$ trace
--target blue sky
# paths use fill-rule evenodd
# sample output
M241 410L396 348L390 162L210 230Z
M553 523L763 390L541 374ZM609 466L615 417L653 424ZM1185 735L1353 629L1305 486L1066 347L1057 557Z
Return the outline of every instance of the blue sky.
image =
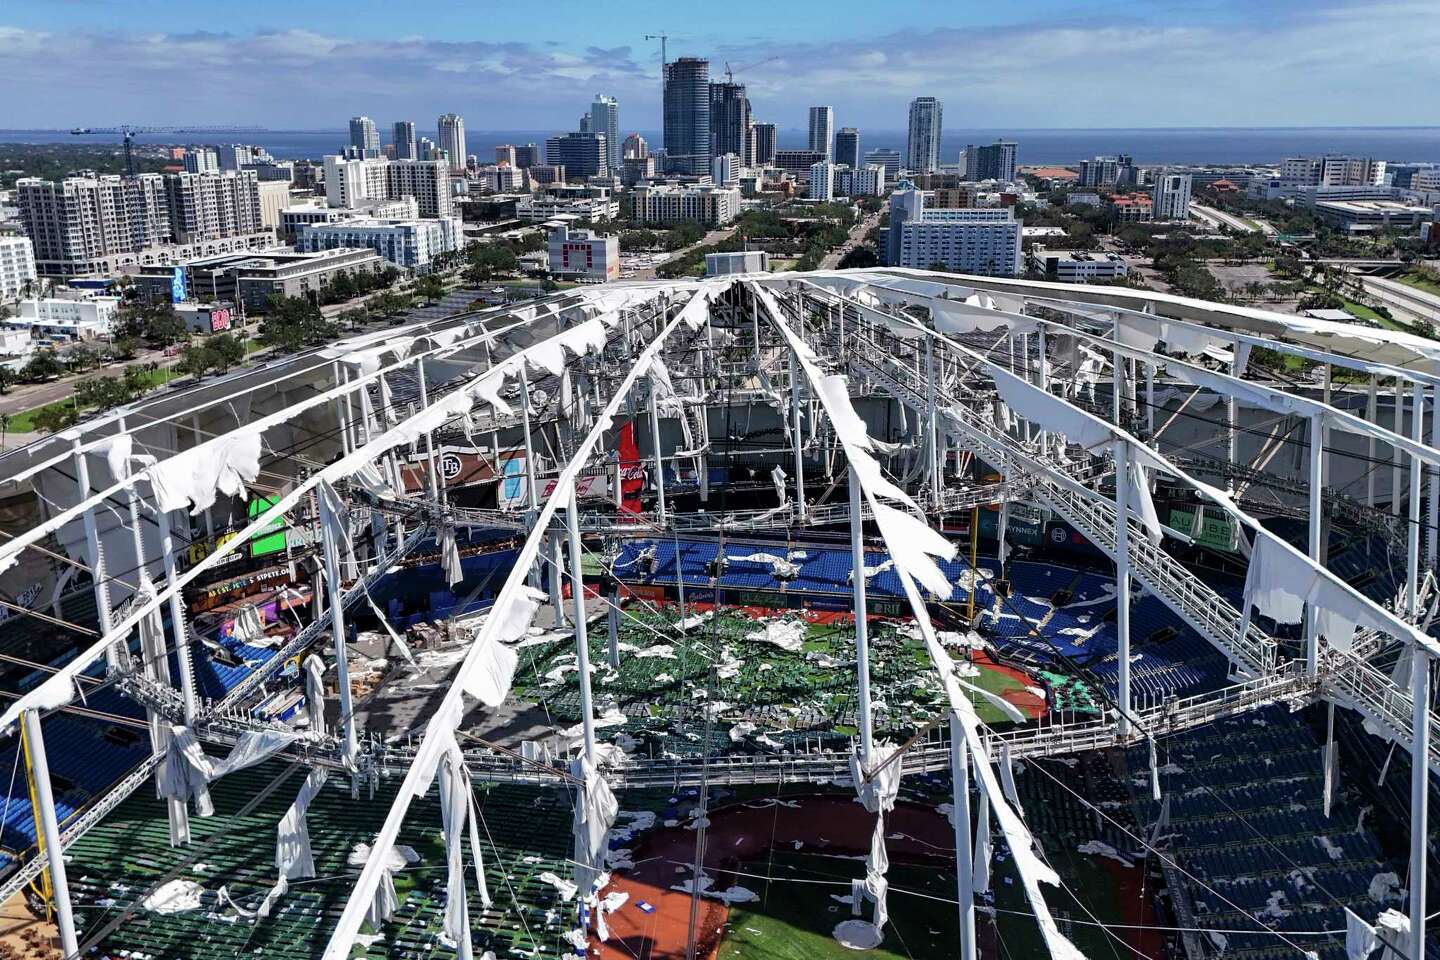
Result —
M1432 0L1187 0L1038 0L884 3L832 0L751 6L648 0L548 0L539 4L474 0L214 3L202 0L5 0L0 18L0 127L63 127L117 122L258 124L272 128L337 128L358 112L381 121L459 111L473 130L570 128L596 91L618 96L626 129L658 128L658 45L643 34L666 30L672 55L709 56L717 74L729 59L749 86L756 118L799 128L810 103L834 104L838 122L876 129L902 128L907 100L922 93L943 98L947 127L1341 126L1439 124L1440 28Z

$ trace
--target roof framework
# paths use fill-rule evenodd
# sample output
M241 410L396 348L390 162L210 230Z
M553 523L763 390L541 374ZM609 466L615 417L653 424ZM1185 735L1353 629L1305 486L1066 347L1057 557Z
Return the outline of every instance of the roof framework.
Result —
M458 777L552 781L577 790L577 880L597 874L593 839L612 786L832 777L853 769L863 801L883 818L885 773L953 768L959 808L971 768L1020 862L1022 879L1053 955L1078 956L1049 919L1040 884L1052 882L991 763L999 758L1131 744L1268 703L1327 701L1362 714L1370 727L1416 753L1414 842L1423 843L1427 768L1440 763L1429 688L1440 484L1440 346L1419 338L1114 287L1077 287L890 269L611 286L354 339L179 396L127 408L0 460L4 481L41 484L72 468L79 481L72 500L31 531L0 545L0 571L59 539L94 574L100 637L0 717L7 735L23 722L44 763L39 716L72 706L80 677L95 665L150 712L157 755L62 835L51 811L41 824L51 856L27 863L10 889L49 866L64 897L62 847L185 749L174 742L249 743L279 733L248 717L266 676L328 631L341 675L342 714L350 717L343 616L385 572L428 537L453 546L456 526L512 526L525 533L518 560L419 744L386 746L353 728L285 735L275 748L319 768L363 779L388 770L406 778L373 848L392 846L412 798ZM542 770L501 751L457 747L456 732L467 710L506 699L518 641L544 601L561 607L558 575L549 596L535 589L545 564L578 572L582 537L849 524L858 553L864 519L888 550L951 705L951 737L888 754L871 741L864 629L859 630L861 727L856 756L827 751L747 764L615 758L603 750L592 725L583 591L574 591L584 733L574 767ZM930 621L929 604L950 591L933 562L955 551L930 525L943 513L995 502L1053 510L1116 563L1121 668L1118 699L1102 719L1036 724L1000 734L985 728ZM278 518L307 508L322 531L327 610L217 704L196 699L181 591ZM662 469L650 510L622 520L576 496L580 477L613 468L615 419L646 406L653 463L705 467L733 454L711 438L706 409L738 398L771 405L785 426L785 443L765 453L792 467L798 495L776 509L716 515L684 511L666 499ZM1128 601L1132 579L1155 595L1231 661L1235 684L1213 694L1144 707L1130 695ZM525 446L527 508L513 513L455 508L435 480L439 438L459 432ZM1159 523L1151 490L1162 477L1243 532L1236 544L1254 559L1240 609L1165 549L1190 535ZM1264 470L1238 460L1239 408L1260 409L1307 436L1304 474L1281 485L1287 515L1306 520L1306 550L1266 530L1248 492ZM1397 597L1370 598L1325 569L1324 538L1328 522L1354 523L1403 547L1407 578ZM191 524L179 511L213 518L247 488L275 497L269 510L234 522L236 536L181 574L173 563L174 535ZM1168 442L1156 388L1213 400L1224 453L1200 461ZM906 427L915 468L892 480L890 444L870 435L854 399L882 397L914 412ZM383 857L366 862L325 956L341 958L390 882ZM1391 479L1390 509L1327 486L1357 444ZM818 462L846 464L850 503L807 504L804 473ZM1299 385L1252 361L1256 348L1322 366L1322 381ZM398 460L420 455L429 488L406 494ZM951 460L983 462L999 480L946 475ZM1346 408L1341 383L1366 385L1367 417ZM665 450L659 424L676 420L689 443ZM1394 401L1393 431L1373 415L1379 390ZM1303 642L1289 645L1274 625L1299 622ZM554 477L547 498L538 496L536 463ZM175 831L188 817L184 796L170 804ZM179 677L162 668L165 647L178 652ZM101 526L105 512L120 517L109 540ZM133 540L127 563L110 545Z

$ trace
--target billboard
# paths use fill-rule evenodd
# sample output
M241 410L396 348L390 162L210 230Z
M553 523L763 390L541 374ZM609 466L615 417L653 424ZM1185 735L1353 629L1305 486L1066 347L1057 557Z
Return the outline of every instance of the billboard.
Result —
M231 325L231 311L227 308L217 307L211 309L209 315L211 332L217 332L230 329Z
M184 302L187 298L187 289L186 272L184 266L176 266L172 275L171 290L172 303L177 304Z

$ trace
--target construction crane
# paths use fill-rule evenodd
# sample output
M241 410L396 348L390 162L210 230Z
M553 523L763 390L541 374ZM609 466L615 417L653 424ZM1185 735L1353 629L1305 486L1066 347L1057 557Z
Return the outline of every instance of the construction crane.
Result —
M662 78L665 65L668 64L666 43L667 44L669 34L663 33L652 35L645 35L643 39L650 40L659 40L661 45L662 63Z
M741 64L739 69L744 70L750 69L761 66L780 59L778 56L772 56L761 60L747 64ZM734 70L729 61L726 61L726 68L725 73L727 83L734 84L733 76Z
M76 136L96 134L117 134L121 136L124 149L127 175L133 176L135 172L133 149L134 138L140 134L163 133L226 133L255 132L256 128L234 127L198 127L146 126L123 124L113 127L75 127L70 133Z

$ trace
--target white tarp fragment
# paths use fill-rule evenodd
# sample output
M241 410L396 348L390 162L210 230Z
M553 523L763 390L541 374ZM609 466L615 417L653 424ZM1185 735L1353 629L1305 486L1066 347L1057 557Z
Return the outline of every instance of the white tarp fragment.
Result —
M181 878L177 878L169 881L158 888L140 903L143 910L160 914L173 914L200 909L204 888L196 882Z
M193 504L196 515L215 504L217 491L231 497L241 496L258 475L262 445L261 429L252 426L239 428L228 434L182 452L158 463L148 471L160 511L180 510Z
M600 878L608 833L618 813L618 803L608 784L595 766L582 755L571 763L571 774L582 782L577 786L573 825L575 884L582 898L588 900L598 893L597 882Z
M326 729L324 709L324 663L317 654L309 654L302 665L304 675L304 686L306 698L306 713L309 731L318 735L323 735Z
M199 816L211 816L215 812L209 796L208 784L221 777L264 761L297 739L297 735L287 731L251 731L242 735L229 755L221 761L213 762L207 757L191 729L184 726L170 726L171 736L164 761L156 768L157 791L162 798L187 801L194 799Z
M998 368L991 368L1000 398L1010 410L1046 430L1063 435L1071 443L1093 450L1114 439L1114 431L1109 424L1024 380Z
M873 922L878 931L883 931L888 915L887 903L888 883L885 876L889 863L885 843L884 815L893 809L898 795L902 766L896 754L898 747L881 742L874 744L867 762L856 753L850 756L850 771L859 799L866 810L876 814L870 849L866 859L866 877L851 887L857 913L861 895L873 903L875 908Z
M1375 927L1370 925L1348 908L1345 908L1346 936L1345 943L1347 960L1367 960L1380 944Z
M440 526L439 535L439 544L442 567L446 575L448 584L452 587L464 579L464 575L457 543L455 527L450 523L444 523Z

